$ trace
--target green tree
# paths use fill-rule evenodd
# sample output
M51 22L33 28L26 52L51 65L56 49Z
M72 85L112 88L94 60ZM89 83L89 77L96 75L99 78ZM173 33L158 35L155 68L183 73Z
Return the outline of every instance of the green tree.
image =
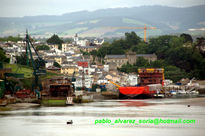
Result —
M17 64L23 65L27 65L27 56L26 53L22 53L20 56L16 56ZM29 60L29 64L28 64L31 68L32 67L32 63L30 58Z
M204 52L205 44L205 38L203 37L199 37L199 39L198 37L195 45L195 49L197 47L202 55L205 57L205 50Z
M97 50L93 50L89 53L93 56L93 60L94 62L97 56L97 52L98 54Z
M136 72L137 72L136 69L136 67L128 63L121 66L123 67L117 69L119 70L119 71L127 73Z
M140 67L148 67L149 65L149 64L148 60L147 60L142 57L138 57L140 58L137 58L135 66Z
M80 52L84 55L90 55L90 53L86 51L84 51L80 49Z
M154 61L151 61L150 63L150 67L155 68L164 68L170 64L166 63L168 62L164 60L158 60Z
M57 34L56 36L54 33L54 35L50 37L47 41L48 44L58 44L59 45L59 49L63 48L62 47L62 43L64 43L64 41L59 38Z
M138 36L137 36L135 32L130 32L132 33L125 33L125 40L124 49L128 49L135 45L137 45L141 40L142 39Z
M4 37L0 38L0 41L5 41L3 42L8 41L10 41L15 42L24 40L20 37L18 35L17 37L9 36L8 37Z
M61 68L61 65L59 63L55 62L54 62L53 66L60 68Z
M136 52L138 54L146 54L149 47L146 43L142 42L140 42L140 43L132 47L132 51Z
M170 66L166 66L165 69L165 77L166 79L170 79L174 81L175 82L176 82L182 79L183 78L187 78L188 76L188 74L183 70L182 70L179 68L178 67L169 65Z
M105 46L101 47L99 50L98 48L97 55L99 58L104 58L106 54L109 54L110 52L110 46Z
M184 43L191 42L189 43L193 43L193 40L191 35L190 34L186 34L184 33L179 36L183 38L184 38Z
M166 60L170 63L168 64L174 65L180 68L185 70L186 72L190 72L194 70L195 69L199 68L199 64L200 64L203 58L201 54L200 54L198 50L193 51L193 48L181 47L177 47L179 48L174 48L170 49L167 53L167 58Z
M205 75L205 59L203 59L200 64L198 69L196 69L198 73L198 76L196 76L200 79L204 79ZM195 74L194 73L194 75L195 75Z
M148 53L155 53L159 59L165 59L167 56L167 50L168 52L170 48L175 48L179 46L183 46L183 38L177 37L178 36L167 35L163 35L165 36L160 36L156 38L152 38L151 37L150 42L148 46L149 47L148 49Z
M5 53L1 47L0 50L0 62L4 62L7 58L6 59Z
M50 50L50 47L46 45L38 45L36 48L36 50Z

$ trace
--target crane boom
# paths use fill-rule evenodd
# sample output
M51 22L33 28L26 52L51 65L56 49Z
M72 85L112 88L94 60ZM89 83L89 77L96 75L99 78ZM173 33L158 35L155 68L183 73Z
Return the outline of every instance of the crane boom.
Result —
M144 31L144 42L146 42L146 35L147 31L146 33L147 29L158 29L155 27L147 27L145 23L144 27L122 27L124 26L120 27L107 27L110 29L143 29Z
M119 88L121 87L121 86L109 80L108 81Z

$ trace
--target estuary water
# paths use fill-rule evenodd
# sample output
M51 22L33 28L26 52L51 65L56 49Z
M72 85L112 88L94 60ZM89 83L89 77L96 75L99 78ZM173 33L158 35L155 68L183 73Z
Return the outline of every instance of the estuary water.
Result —
M146 100L106 100L97 102L82 104L77 104L73 106L61 107L42 107L19 110L0 112L0 136L136 136L183 136L205 136L205 106L188 106L185 104L179 104L184 99L148 99ZM163 120L175 120L188 121L188 123L163 123ZM68 120L73 120L73 124L67 124ZM156 123L157 119L159 123ZM151 122L155 120L155 123Z

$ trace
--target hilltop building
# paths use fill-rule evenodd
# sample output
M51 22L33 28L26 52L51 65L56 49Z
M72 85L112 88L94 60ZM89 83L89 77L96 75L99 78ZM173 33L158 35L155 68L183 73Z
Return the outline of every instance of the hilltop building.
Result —
M134 65L132 64L136 63L137 58L142 57L150 62L150 61L154 61L157 60L157 56L154 54L137 54L133 52L128 52L127 54L123 55L107 55L105 56L105 60L104 60L106 64L109 64L111 69L117 69L117 67L121 67L124 64L128 63Z

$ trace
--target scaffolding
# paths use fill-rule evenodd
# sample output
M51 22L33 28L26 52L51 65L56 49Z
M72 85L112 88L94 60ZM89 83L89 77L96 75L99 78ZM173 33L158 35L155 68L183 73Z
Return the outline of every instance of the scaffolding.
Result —
M149 85L152 84L162 84L163 86L164 74L164 69L162 68L140 68L139 70L138 68L138 72L140 79L140 85L143 86Z

